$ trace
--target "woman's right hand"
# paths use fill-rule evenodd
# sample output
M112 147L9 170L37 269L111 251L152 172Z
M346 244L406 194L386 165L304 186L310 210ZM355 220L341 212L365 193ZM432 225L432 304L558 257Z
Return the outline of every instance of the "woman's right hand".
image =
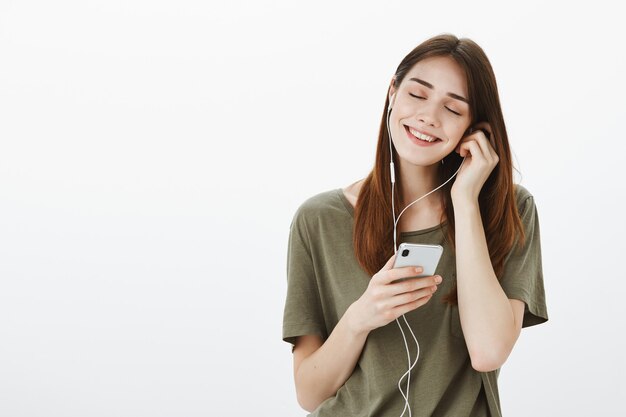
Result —
M358 332L368 332L389 323L402 315L426 304L431 298L441 280L440 276L432 276L411 278L401 282L391 283L401 278L414 277L422 272L422 267L410 267L392 268L396 255L394 254L381 269L372 277L366 290L361 297L350 306L353 317L352 322Z

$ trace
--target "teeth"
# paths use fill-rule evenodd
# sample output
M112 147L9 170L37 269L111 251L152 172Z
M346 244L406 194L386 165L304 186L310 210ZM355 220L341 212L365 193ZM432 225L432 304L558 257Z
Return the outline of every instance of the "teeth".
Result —
M432 142L436 140L436 138L428 135L422 134L411 128L409 128L410 133L414 135L416 137L420 139L425 141Z

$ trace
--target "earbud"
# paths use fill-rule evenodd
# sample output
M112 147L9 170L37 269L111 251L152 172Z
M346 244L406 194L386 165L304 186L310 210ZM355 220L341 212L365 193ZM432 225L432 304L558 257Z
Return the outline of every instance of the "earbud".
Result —
M388 108L388 113L392 108L392 107L395 101L395 94L397 93L395 93L391 96L390 101Z

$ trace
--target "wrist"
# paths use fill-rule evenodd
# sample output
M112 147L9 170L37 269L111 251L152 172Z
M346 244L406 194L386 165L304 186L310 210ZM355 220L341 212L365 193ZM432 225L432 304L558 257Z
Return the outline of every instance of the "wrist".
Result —
M451 194L451 197L454 209L467 207L472 208L479 208L478 198L473 196L465 195L458 195Z
M361 319L361 315L359 312L359 300L357 300L348 307L344 316L346 320L346 326L350 332L354 337L365 336L369 334L370 330L366 328L364 324Z

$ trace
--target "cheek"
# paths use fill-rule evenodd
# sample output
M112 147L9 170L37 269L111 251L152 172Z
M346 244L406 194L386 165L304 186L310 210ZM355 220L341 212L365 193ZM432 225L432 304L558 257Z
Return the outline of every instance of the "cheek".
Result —
M455 147L459 144L462 138L469 134L469 127L466 127L466 124L459 124L451 127L449 131L448 138L450 142L454 144Z
M448 150L451 151L455 151L460 144L461 142L459 138L455 138L455 139L450 141L448 145Z

